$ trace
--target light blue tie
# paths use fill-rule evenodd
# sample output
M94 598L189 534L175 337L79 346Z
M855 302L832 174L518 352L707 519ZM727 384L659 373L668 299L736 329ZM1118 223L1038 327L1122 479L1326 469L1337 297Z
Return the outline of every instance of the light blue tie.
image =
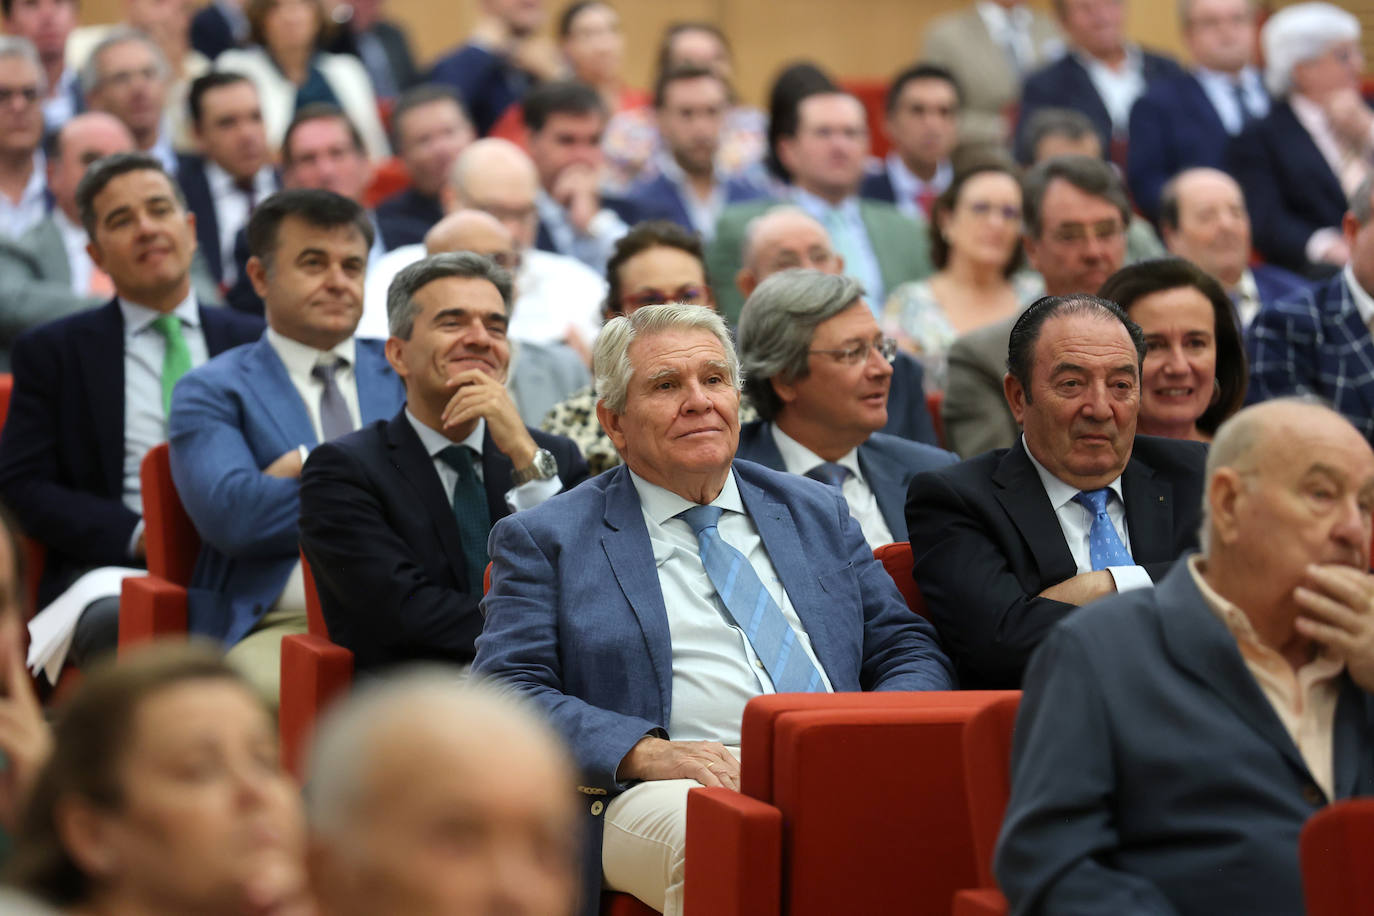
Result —
M1107 501L1111 492L1108 487L1087 491L1081 491L1072 499L1094 514L1089 534L1090 560L1094 571L1114 566L1131 566L1136 564L1122 542L1106 510Z
M811 692L823 690L822 677L800 644L796 633L767 591L745 556L720 537L717 527L723 509L715 506L695 506L679 514L689 525L698 538L700 556L708 576L729 613L742 629L779 693Z

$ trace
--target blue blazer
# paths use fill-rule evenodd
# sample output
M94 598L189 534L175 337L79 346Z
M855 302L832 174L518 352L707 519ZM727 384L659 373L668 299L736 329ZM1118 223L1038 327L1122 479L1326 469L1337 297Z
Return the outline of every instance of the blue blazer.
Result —
M1251 268L1261 304L1265 308L1271 304L1299 293L1313 285L1311 281L1283 268L1267 264L1260 264Z
M1204 602L1184 562L1179 562L1157 586L1106 598L1073 613L1050 634L1030 663L1013 739L1012 790L996 854L995 873L1014 913L1121 913L1184 916L1225 913L1289 916L1305 912L1297 847L1303 823L1328 801L1239 653L1235 639ZM1335 797L1374 794L1374 699L1342 674L1334 730Z
M641 220L651 218L666 219L679 225L690 232L696 232L697 228L693 225L679 188L668 178L662 174L637 184L628 191L626 198L636 209ZM768 191L743 178L727 177L723 183L725 205L767 198L771 195Z
M1228 159L1230 171L1242 187L1251 219L1254 245L1266 261L1298 272L1307 267L1305 244L1313 232L1323 228L1339 228L1348 203L1338 179L1286 101L1274 101L1267 117L1252 124L1230 143Z
M477 641L476 671L514 683L544 709L568 742L583 775L592 845L588 859L588 887L600 887L601 799L627 788L614 777L619 763L633 745L648 734L667 735L672 695L672 648L667 615L639 498L627 468L622 464L545 503L497 522L491 534L492 585L483 603L487 623ZM737 460L733 465L741 497L835 691L952 689L953 672L929 625L907 608L888 575L876 560L841 497L822 484Z
M904 510L907 493L911 479L918 473L957 463L959 456L930 445L914 442L879 432L874 434L858 448L858 459L865 481L873 492L881 514L895 541L907 541L907 527ZM760 420L742 425L736 457L761 464L778 471L787 470L771 433L772 422Z
M880 170L866 173L863 177L859 191L859 196L867 199L896 204L896 194L885 165Z
M438 199L421 194L411 187L389 196L375 208L375 221L382 229L385 249L389 251L402 245L423 243L425 234L444 216L442 206Z
M1110 116L1086 70L1073 54L1066 53L1060 58L1028 76L1024 83L1015 138L1016 157L1024 163L1032 160L1026 129L1030 118L1036 111L1047 107L1070 108L1080 111L1092 121L1101 142L1104 155L1111 149L1112 125ZM1172 58L1141 49L1143 73L1147 88L1160 81L1184 77L1185 73Z
M123 315L116 300L102 306L32 328L17 338L12 351L13 392L0 443L0 497L15 512L25 533L48 547L39 592L40 607L58 596L78 574L96 566L132 564L128 547L140 515L123 504L125 397ZM201 305L200 313L205 344L211 356L259 337L263 320L222 308Z
M506 57L492 52L481 46L469 43L461 46L435 63L426 80L451 86L457 90L466 107L479 136L486 136L507 108L521 99L534 83L531 75L513 65Z
M1150 221L1157 222L1162 187L1172 177L1187 168L1205 166L1226 170L1230 136L1202 86L1193 74L1185 73L1176 78L1161 80L1149 86L1131 109L1126 177L1136 206Z
M298 556L299 480L269 477L260 471L286 452L301 445L312 448L318 444L311 419L283 364L265 338L231 351L184 376L174 391L169 427L171 468L178 492L203 541L189 596L189 629L232 645L249 632L282 591ZM404 402L404 388L384 358L382 341L357 339L356 381L363 424L393 416Z

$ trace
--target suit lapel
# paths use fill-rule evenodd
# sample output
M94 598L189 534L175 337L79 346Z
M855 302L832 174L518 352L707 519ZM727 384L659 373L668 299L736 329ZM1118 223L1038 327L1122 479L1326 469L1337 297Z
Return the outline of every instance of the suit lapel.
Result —
M601 539L602 548L627 602L640 624L658 685L663 721L667 720L671 710L671 686L672 672L671 639L661 587L637 492L626 468L622 465L614 469L605 489L606 510L605 521L607 528Z
M1374 339L1351 298L1349 289L1343 276L1337 276L1328 287L1325 302L1328 308L1334 307L1333 321L1340 327L1340 335L1349 341L1349 360L1357 364L1340 367L1340 374L1345 380L1360 379L1354 387L1363 405L1363 411L1352 404L1342 403L1341 391L1335 392L1336 407L1349 414L1374 413Z
M1333 740L1334 790L1337 799L1351 797L1357 793L1362 773L1368 769L1371 750L1367 742L1361 739L1368 732L1369 696L1350 680L1348 673L1342 676L1342 688L1336 711Z
M251 345L240 366L245 376L241 385L247 396L257 400L288 446L302 444L313 449L318 443L314 427L307 409L280 358L264 336Z
M1152 468L1133 455L1121 479L1127 525L1134 560L1138 564L1172 559L1173 544L1172 488L1167 481L1157 478Z
M889 531L897 541L906 540L905 499L909 475L891 461L882 461L868 441L858 448L858 459L864 479L872 492Z
M737 451L738 457L761 464L778 471L786 472L787 468L771 434L772 421L761 421L756 424L751 424L749 429L741 431L741 446Z
M190 207L197 216L196 227L199 246L213 276L220 282L223 278L223 266L216 212L203 161L192 157L182 157L180 161L180 179Z
M997 500L1006 512L1032 554L1043 581L1061 582L1075 575L1077 568L1047 495L1036 471L1024 449L1023 444L1019 438L999 463L992 480L999 488L995 493Z
M514 486L512 476L514 468L511 460L495 445L488 426L483 438L482 460L484 483L488 500L489 518L493 524L510 513L505 500L505 493Z
M1208 122L1214 133L1223 136L1229 136L1225 126L1211 101L1196 76L1190 74L1184 82L1191 106L1196 112L1198 117Z
M669 204L672 212L664 215L671 216L672 220L684 226L689 227L693 225L681 191L665 176L660 175L656 182L655 196L659 196L664 202Z
M1346 205L1345 195L1338 178L1332 171L1325 158L1286 101L1275 100L1270 108L1274 127L1284 145L1299 157L1294 177L1301 176L1304 189L1332 204L1338 203L1343 210Z
M385 433L391 461L402 477L414 491L419 503L429 516L456 581L466 582L467 576L464 553L451 502L447 496L432 460L402 410L386 424ZM466 583L469 591L480 584Z
M81 355L79 369L96 434L95 438L101 451L99 458L108 492L118 494L123 489L123 457L125 416L124 321L117 300L113 300L93 315L92 322L80 324L78 351Z

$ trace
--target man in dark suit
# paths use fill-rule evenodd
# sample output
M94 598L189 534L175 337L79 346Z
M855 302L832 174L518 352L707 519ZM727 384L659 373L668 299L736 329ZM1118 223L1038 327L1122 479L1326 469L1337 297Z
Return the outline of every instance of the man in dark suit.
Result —
M659 75L654 94L655 119L662 144L655 161L656 175L631 187L627 198L643 212L666 218L709 241L714 234L717 220L726 205L768 197L767 191L751 181L721 172L716 162L725 115L729 109L730 89L716 69L694 64L678 66Z
M1214 276L1222 285L1233 302L1242 330L1247 330L1261 309L1301 290L1308 284L1304 279L1275 265L1263 264L1251 266L1251 224L1241 189L1232 177L1217 169L1199 167L1183 171L1165 184L1160 197L1159 225L1166 246L1171 254L1188 259Z
M740 719L749 698L770 692L950 689L954 678L929 626L905 606L837 492L821 484L733 459L738 442L739 369L727 329L718 314L697 305L650 305L609 321L596 342L598 416L626 463L543 505L501 520L491 531L492 585L485 602L486 624L477 642L476 672L512 683L544 708L571 748L586 783L590 844L586 885L626 891L667 914L681 913L687 791L697 784L738 788Z
M227 289L239 278L234 249L237 235L246 226L253 207L276 190L279 182L272 166L257 90L248 78L238 73L210 72L194 80L187 95L193 130L200 155L180 155L177 177L196 220L198 243L214 279Z
M1374 200L1374 176L1357 188L1342 224L1351 256L1350 262L1336 277L1311 285L1297 295L1261 308L1246 337L1251 376L1246 399L1251 403L1284 396L1313 395L1336 408L1374 443L1374 342L1369 325L1374 318Z
M359 58L370 77L374 92L380 101L389 102L394 100L418 81L418 73L406 31L396 22L382 18L383 0L373 2L353 3L348 8L351 12L346 22L338 29L326 49L334 53L349 53Z
M871 548L908 539L904 507L909 481L917 473L957 462L956 455L880 432L888 421L888 395L894 376L895 342L883 335L856 282L849 277L796 268L771 275L747 298L737 334L746 392L762 419L743 425L736 457L825 482L843 495Z
M1151 586L1179 555L1196 544L1205 448L1199 443L1135 436L1140 397L1140 365L1146 352L1143 334L1114 303L1086 295L1043 298L1022 313L1011 335L1003 390L1024 435L1011 448L992 451L951 467L918 475L911 485L906 512L915 563L914 574L966 686L1016 689L1032 650L1053 626L1077 606L1118 591Z
M174 181L149 156L122 152L97 161L81 180L76 197L95 266L108 274L117 296L107 305L34 328L18 338L13 349L14 390L0 445L0 495L16 512L27 534L48 547L38 597L42 606L58 596L80 574L93 567L141 565L145 558L139 472L145 452L166 438L167 407L172 386L183 373L216 354L256 338L263 325L258 320L198 303L190 284L190 262L195 249L193 224ZM117 597L83 616L73 648L76 661L113 646L117 636Z
M935 200L952 182L954 171L950 157L958 141L958 119L962 103L961 89L951 72L942 67L923 63L907 68L893 79L886 97L886 116L884 130L894 146L885 159L881 170L867 175L859 189L862 197L894 204L902 214L919 222L929 222Z
M383 201L376 208L379 219L394 224L408 224L413 230L388 241L388 250L403 245L422 243L426 232L444 216L445 208L441 196L454 163L475 136L461 100L452 88L444 85L424 84L406 91L397 102L391 117L392 145L405 166L410 179L408 187Z
M1190 0L1180 5L1184 39L1195 67L1175 79L1159 81L1150 86L1131 108L1127 179L1135 204L1149 219L1158 222L1159 200L1165 182L1187 168L1203 166L1225 169L1230 140L1252 121L1268 114L1270 98L1252 61L1256 44L1255 14L1251 0Z
M1247 408L1221 427L1210 450L1202 552L1177 563L1156 589L1114 596L1072 615L1052 631L1031 661L1014 735L1010 797L994 866L1014 913L1102 912L1196 916L1220 913L1293 914L1305 911L1298 838L1306 820L1329 802L1374 792L1374 663L1370 633L1374 583L1369 570L1369 503L1374 493L1374 453L1349 424L1325 407L1288 401Z
M587 466L572 441L525 427L503 385L511 354L504 332L511 304L510 275L480 255L464 252L431 256L402 270L392 284L388 305L393 334L387 342L387 359L406 384L406 407L399 414L314 450L301 476L301 543L314 573L331 639L353 651L358 672L422 658L470 663L483 620L480 610L490 524L515 511L533 506L586 478Z
M244 45L249 40L250 26L238 0L214 0L196 12L191 21L190 30L190 43L193 48L212 61L224 51Z
M1025 127L1035 112L1044 107L1065 107L1079 110L1093 120L1103 151L1112 151L1111 159L1122 164L1132 105L1148 87L1158 82L1183 76L1183 70L1170 58L1129 43L1125 35L1125 0L1055 0L1054 6L1069 47L1060 59L1031 74L1025 81L1021 98L1015 145L1019 160L1030 161Z

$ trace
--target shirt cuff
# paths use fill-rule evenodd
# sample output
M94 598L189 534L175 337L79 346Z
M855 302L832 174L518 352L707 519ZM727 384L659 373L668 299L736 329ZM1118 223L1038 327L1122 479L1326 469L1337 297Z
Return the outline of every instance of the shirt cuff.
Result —
M139 559L138 548L139 541L142 537L145 530L145 522L141 517L137 522L130 539L128 543L128 556L132 559Z
M505 499L507 506L513 513L536 506L562 491L562 480L557 476L546 479L536 479L514 487L505 493Z
M1107 568L1113 578L1117 592L1119 593L1134 589L1153 587L1154 583L1144 567L1136 565L1137 566L1112 566Z
M1317 230L1307 240L1305 247L1305 255L1308 261L1314 263L1321 263L1325 261L1325 253L1335 244L1342 241L1344 237L1340 230L1328 227Z

